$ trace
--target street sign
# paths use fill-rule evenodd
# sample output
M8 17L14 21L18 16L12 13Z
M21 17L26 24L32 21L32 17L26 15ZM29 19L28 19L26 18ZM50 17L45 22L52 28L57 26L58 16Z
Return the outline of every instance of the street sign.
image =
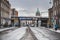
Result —
M56 16L53 18L57 20L59 18Z
M18 19L23 20L32 20L34 18L25 17L21 17Z

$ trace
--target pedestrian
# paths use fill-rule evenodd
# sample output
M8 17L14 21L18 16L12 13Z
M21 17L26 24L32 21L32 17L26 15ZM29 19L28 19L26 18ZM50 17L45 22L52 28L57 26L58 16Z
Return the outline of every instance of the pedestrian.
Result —
M55 32L58 28L58 24L55 24Z

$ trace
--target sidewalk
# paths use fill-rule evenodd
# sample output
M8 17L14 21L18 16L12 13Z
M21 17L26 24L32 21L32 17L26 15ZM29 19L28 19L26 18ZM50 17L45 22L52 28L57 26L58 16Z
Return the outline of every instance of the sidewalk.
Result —
M2 37L2 40L20 40L24 35L26 31L26 28L28 27L23 27L19 28L15 30L14 31L7 34Z
M10 27L8 28L4 28L0 29L0 32L11 29L16 28L14 27Z
M47 28L50 30L55 32L60 33L60 29L59 28L56 32L53 28Z
M57 29L57 31L54 30L56 29L52 28L46 28L51 31L52 31L59 33L60 33L60 29ZM43 27L41 28L45 28L47 27Z

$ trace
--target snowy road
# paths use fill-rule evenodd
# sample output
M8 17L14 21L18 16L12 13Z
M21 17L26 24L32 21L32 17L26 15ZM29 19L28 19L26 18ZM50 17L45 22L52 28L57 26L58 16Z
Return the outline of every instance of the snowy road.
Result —
M0 40L2 40L2 39L4 36L5 35L15 30L16 29L18 28L16 27L12 28L6 28L1 30L0 28Z
M27 28L26 31L25 35L19 40L38 40L33 33L30 28Z
M0 39L1 40L60 40L60 33L55 32L47 29L48 28L36 27L29 27L31 28L27 27L22 27L20 28L19 28L9 33L4 35L2 38L3 39ZM1 35L1 34L0 33L0 35Z
M60 40L60 33L59 33L52 31L48 30L47 28L37 27L31 27L31 29L36 37L37 37L38 40Z
M3 35L4 36L0 39L3 40L19 40L22 36L23 38L24 33L25 35L26 27L21 27L23 28L19 28L7 34Z
M38 40L30 29L31 28L26 27L22 27L17 29L16 30L4 35L1 40Z

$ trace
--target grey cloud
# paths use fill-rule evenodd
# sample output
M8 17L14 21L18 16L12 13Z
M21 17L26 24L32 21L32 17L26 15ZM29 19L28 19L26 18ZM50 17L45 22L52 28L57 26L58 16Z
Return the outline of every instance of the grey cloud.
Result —
M49 0L10 0L10 1L12 4L12 6L25 8L31 9L29 8L36 8L39 7L37 8L42 7L43 9L47 9L49 6Z
M47 10L49 7L49 1L51 0L9 0L12 5L12 7L21 8L28 9L26 10L19 10L19 14L21 12L25 12L29 14L29 13L33 14L32 13L34 14L36 12L36 8L39 8L41 10ZM33 10L34 10L34 11L33 12Z
M33 11L25 10L18 10L21 12L31 13L35 13Z

